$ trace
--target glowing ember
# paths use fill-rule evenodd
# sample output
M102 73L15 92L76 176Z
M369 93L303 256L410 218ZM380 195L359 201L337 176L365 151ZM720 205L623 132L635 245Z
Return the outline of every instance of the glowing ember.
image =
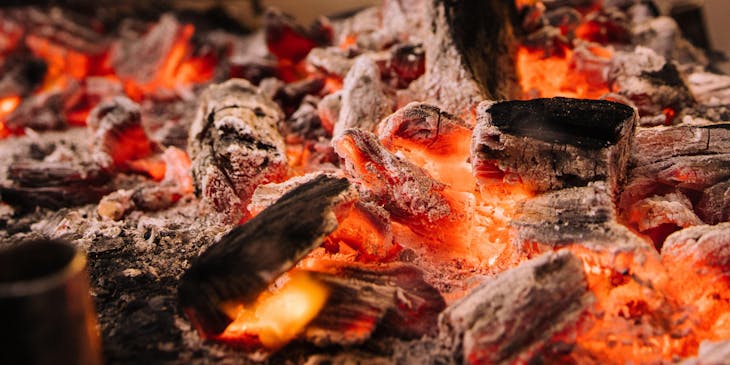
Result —
M296 337L319 312L324 305L329 295L327 286L313 278L310 274L302 271L295 271L282 278L287 281L279 288L273 288L261 295L253 305L247 306L230 302L224 310L234 320L219 337L220 340L236 342L241 340L252 339L270 350L278 349Z
M8 137L11 133L7 128L4 122L4 118L11 114L18 106L20 104L21 98L17 96L10 96L12 97L0 98L0 138Z

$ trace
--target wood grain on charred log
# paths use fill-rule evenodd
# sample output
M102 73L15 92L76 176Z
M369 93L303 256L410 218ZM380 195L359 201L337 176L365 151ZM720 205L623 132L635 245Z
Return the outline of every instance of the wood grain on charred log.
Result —
M218 85L212 85L203 94L197 114L190 129L189 144L196 193L226 215L230 221L236 221L241 218L247 204L256 187L260 184L280 181L286 176L287 164L284 140L276 128L284 116L278 106L247 81L239 79L233 79Z
M347 180L320 175L286 193L272 205L244 224L235 228L219 241L211 246L195 260L182 278L178 292L180 303L192 321L205 336L220 334L232 320L221 311L220 304L226 301L238 301L249 304L279 276L298 262L302 257L322 243L325 237L337 227L336 214L341 205L350 203L353 198Z
M585 185L592 181L607 181L612 193L618 192L625 177L625 171L629 156L630 143L634 130L636 119L634 111L625 105L612 102L561 98L527 100L526 101L486 102L479 105L478 122L472 138L471 159L474 172L481 180L500 179L510 173L516 174L527 187L538 192Z
M465 364L508 364L519 359L526 361L540 358L539 350L555 334L574 324L585 310L592 299L581 261L567 251L549 253L522 264L487 281L447 308L439 319L441 336L453 346L458 360Z

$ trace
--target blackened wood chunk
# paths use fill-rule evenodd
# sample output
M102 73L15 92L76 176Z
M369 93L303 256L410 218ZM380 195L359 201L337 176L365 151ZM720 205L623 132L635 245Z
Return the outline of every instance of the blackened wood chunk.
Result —
M413 339L428 335L435 335L438 314L446 307L444 299L437 290L423 280L423 274L420 269L410 265L396 264L379 267L359 266L345 266L326 274L318 273L316 277L330 287L330 295L324 307L313 321L309 323L304 333L304 338L318 345L348 345L359 344L370 338L376 330L386 336L393 336L406 339Z
M625 171L629 156L630 142L635 128L636 118L633 109L622 104L605 101L562 98L551 98L526 101L486 102L480 104L478 111L478 123L474 131L472 142L472 164L474 172L480 179L502 178L507 173L516 173L528 188L538 192L543 192L568 187L583 186L592 181L607 181L613 193L618 191L625 176Z
M19 160L11 163L8 167L8 178L20 186L33 187L65 186L75 184L81 184L100 185L108 181L111 177L108 170L93 164L78 164L59 162L50 162L27 160Z
M182 277L178 292L180 303L193 323L205 336L220 334L232 320L219 309L221 303L234 300L247 304L252 303L276 278L296 264L302 257L322 243L325 237L337 227L336 211L343 204L349 204L353 198L348 180L321 175L286 193L272 205L244 224L235 228L200 255Z
M257 186L264 183L281 181L285 178L287 171L287 163L284 140L276 128L284 116L277 105L246 80L233 79L218 85L212 85L203 94L197 114L191 126L188 144L192 162L192 171L197 194L207 201L220 212L224 213L229 220L234 222L240 219L251 196Z
M470 114L478 103L485 99L505 99L513 95L517 89L517 77L515 72L514 53L516 42L513 35L513 23L516 12L513 2L496 0L473 0L456 2L439 0L427 1L423 39L425 40L425 81L426 99L434 103L446 111L459 115ZM424 5L419 4L408 12L421 13L416 9Z
M574 324L585 310L592 299L581 261L566 250L556 253L549 253L524 263L485 282L463 298L448 307L440 317L441 336L453 346L458 360L466 364L511 364L521 355L530 353L535 359L539 358L539 349L549 342L552 336Z
M11 205L24 208L43 207L54 209L58 209L69 206L74 206L98 202L104 196L112 192L114 188L108 185L96 186L91 186L80 184L75 185L36 187L8 186L0 186L0 200Z
M367 55L359 56L345 78L342 91L341 108L338 115L338 119L334 126L333 137L340 137L347 129L357 128L372 132L380 120L390 114L395 108L394 102L387 92L386 86L382 83L379 68L373 59Z

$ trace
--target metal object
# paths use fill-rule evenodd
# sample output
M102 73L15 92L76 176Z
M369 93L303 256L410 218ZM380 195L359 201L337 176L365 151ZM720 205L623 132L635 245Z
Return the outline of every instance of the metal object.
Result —
M0 252L0 364L7 365L17 364L32 365L55 364L97 365L102 363L96 315L89 291L89 280L86 268L86 257L69 244L50 240L39 240L17 244Z

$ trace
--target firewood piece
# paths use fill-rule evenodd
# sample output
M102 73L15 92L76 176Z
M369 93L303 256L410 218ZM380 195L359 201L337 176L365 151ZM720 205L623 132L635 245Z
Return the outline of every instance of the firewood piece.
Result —
M406 149L410 146L416 146L424 149L431 153L450 154L464 148L465 143L470 137L472 132L470 127L462 120L432 105L424 103L411 102L386 118L379 124L378 133L380 141L386 147L390 149L401 147Z
M380 120L392 112L395 106L391 97L387 95L385 86L381 81L380 71L376 63L366 54L357 58L344 80L342 92L341 108L339 112L338 119L334 126L333 136L336 138L342 135L347 129L356 128L372 132Z
M428 41L424 43L425 53L425 80L426 100L434 103L445 111L461 116L471 114L478 103L486 99L498 100L508 98L518 90L514 58L514 47L516 43L513 36L512 23L516 13L514 2L494 0L484 1L475 0L456 2L435 0L427 2L423 38ZM409 12L420 13L421 2L415 2Z
M634 132L636 117L633 109L622 104L605 101L562 98L551 98L526 101L486 102L480 104L478 111L478 123L474 130L471 149L472 155L471 159L474 173L483 182L493 179L501 179L511 173L516 173L526 186L536 192L543 192L568 187L583 186L592 181L607 181L613 194L618 191L625 176L626 165L629 159L630 141Z
M362 343L371 337L375 329L387 335L407 339L412 339L435 334L438 314L446 307L444 299L436 289L423 280L423 273L417 267L403 264L392 264L379 267L359 266L347 266L341 267L332 272L315 274L318 279L330 286L330 295L324 307L313 321L309 323L303 335L305 339L319 346L332 345L352 345Z
M678 111L693 105L695 101L690 91L676 67L648 48L638 47L634 52L617 52L612 59L608 75L608 79L611 90L631 100L637 106L640 116L650 116L661 114L666 107Z
M632 146L631 159L627 182L621 195L620 207L623 212L629 211L631 206L641 199L657 194L662 194L668 189L688 189L703 193L707 196L720 194L721 187L715 192L708 189L724 182L730 177L730 124L726 123L700 125L681 125L666 127L642 128L637 130ZM711 207L705 199L701 209L703 218L713 219L715 213L708 211ZM717 210L723 204L718 201Z
M236 227L220 240L211 246L197 258L183 276L178 290L179 300L187 315L205 337L221 333L232 320L220 310L220 303L234 300L249 305L279 276L288 270L310 251L320 245L326 236L337 227L337 211L352 201L353 197L346 179L338 179L322 175L297 187L284 195L275 203L244 224Z
M287 164L284 141L277 129L277 125L284 116L278 106L247 81L240 79L232 79L221 84L210 86L202 96L198 112L190 129L189 144L189 151L192 161L192 170L197 194L234 222L241 218L247 204L256 187L264 183L280 181L286 176Z
M94 131L94 138L92 142L93 155L99 165L106 167L126 168L129 161L147 156L152 152L154 145L148 138L141 122L141 111L139 105L125 97L115 97L96 106L91 112L87 121L88 127Z
M517 244L530 243L538 243L554 247L577 243L589 248L601 249L605 248L621 250L625 249L646 248L648 244L616 221L612 200L605 184L595 183L586 187L572 188L546 193L525 201L519 208L515 219L509 224L516 229Z
M458 358L466 364L510 364L519 357L529 353L533 359L539 358L539 351L555 334L575 324L592 300L581 261L566 250L555 253L549 253L524 263L485 282L444 311L439 319L441 336L452 344ZM519 360L530 362L525 357Z
M454 209L445 192L446 186L430 177L425 171L388 151L380 144L372 133L357 129L351 129L344 132L341 138L334 141L336 151L345 161L345 171L359 181L366 190L365 195L377 204L384 206L387 211L391 213L393 219L408 226L415 231L427 235L447 225L467 220L464 212Z

